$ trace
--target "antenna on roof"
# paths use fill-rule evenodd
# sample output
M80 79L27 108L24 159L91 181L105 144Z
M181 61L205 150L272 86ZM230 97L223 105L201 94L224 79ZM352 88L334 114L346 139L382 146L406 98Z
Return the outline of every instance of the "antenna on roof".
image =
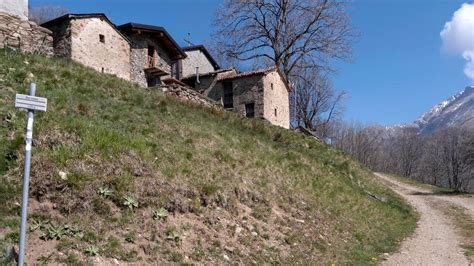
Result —
M195 45L191 43L191 33L188 33L187 35L187 39L185 39L183 40L187 43L188 47L193 45Z

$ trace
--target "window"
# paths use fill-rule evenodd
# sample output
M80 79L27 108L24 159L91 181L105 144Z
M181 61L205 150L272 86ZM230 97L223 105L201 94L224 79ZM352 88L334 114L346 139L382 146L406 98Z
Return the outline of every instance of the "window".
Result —
M103 74L104 72L104 68L102 66L101 71Z
M101 43L105 43L105 36L103 34L99 34L99 40Z
M275 117L277 117L277 109L275 107L274 112Z
M223 102L224 108L233 108L233 89L232 82L224 82L223 85L224 89L223 94Z
M271 84L271 90L275 89L274 88L274 84L272 82Z
M245 104L246 117L252 118L255 117L255 111L254 107L255 107L254 103L247 103L249 104Z

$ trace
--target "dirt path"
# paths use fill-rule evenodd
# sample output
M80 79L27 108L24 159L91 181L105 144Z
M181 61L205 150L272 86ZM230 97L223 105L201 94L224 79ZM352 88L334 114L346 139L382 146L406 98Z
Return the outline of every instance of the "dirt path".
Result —
M468 209L473 213L474 203L473 199L463 198L451 196L445 196L433 195L431 191L420 188L399 182L381 174L375 173L380 178L396 192L406 199L409 203L413 205L420 214L420 218L417 229L413 235L402 243L400 250L396 253L389 256L386 260L382 262L382 265L469 265L468 261L460 247L461 239L456 233L454 227L449 219L443 215L441 211L432 207L432 204L438 200L442 200L459 205Z

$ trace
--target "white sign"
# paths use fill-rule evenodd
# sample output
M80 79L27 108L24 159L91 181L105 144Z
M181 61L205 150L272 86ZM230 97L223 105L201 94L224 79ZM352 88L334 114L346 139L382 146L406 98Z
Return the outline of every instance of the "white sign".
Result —
M16 108L24 108L24 109L40 111L45 112L47 108L47 99L45 98L32 96L21 94L16 94L15 105Z

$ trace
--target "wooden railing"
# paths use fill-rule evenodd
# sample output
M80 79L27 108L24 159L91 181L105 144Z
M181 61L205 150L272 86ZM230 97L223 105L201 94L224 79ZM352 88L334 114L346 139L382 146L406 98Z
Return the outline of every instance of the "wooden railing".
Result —
M148 65L147 63L148 68L151 68L156 66L156 58L152 56L148 56Z

